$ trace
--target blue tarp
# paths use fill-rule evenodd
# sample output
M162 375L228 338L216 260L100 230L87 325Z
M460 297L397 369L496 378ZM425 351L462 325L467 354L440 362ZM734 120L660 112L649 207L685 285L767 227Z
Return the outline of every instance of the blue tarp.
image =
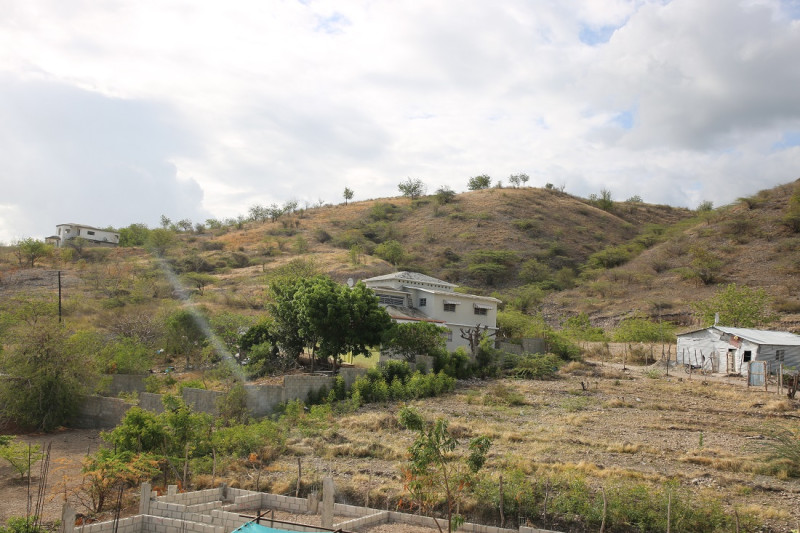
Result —
M277 529L257 524L254 522L249 522L234 530L234 533L293 533L288 530L282 529Z

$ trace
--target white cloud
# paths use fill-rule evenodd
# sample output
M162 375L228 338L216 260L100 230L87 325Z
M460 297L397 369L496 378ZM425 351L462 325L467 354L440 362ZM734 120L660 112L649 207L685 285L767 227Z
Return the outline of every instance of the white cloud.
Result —
M800 103L794 93L800 79L798 10L792 2L740 0L613 0L428 3L412 1L242 1L226 4L199 1L73 2L33 0L5 2L0 27L0 91L51 86L50 93L30 93L26 106L9 113L23 126L21 135L6 121L0 122L0 139L15 141L3 151L3 204L28 213L43 201L14 183L35 183L54 198L47 206L59 206L58 218L100 225L155 221L162 212L173 218L237 215L256 202L339 200L345 184L355 189L357 199L398 194L396 184L407 176L421 177L432 189L445 184L462 191L469 176L487 172L498 180L520 171L529 173L537 186L550 181L582 196L609 186L619 199L638 194L648 201L692 205L708 197L721 202L796 178ZM53 223L33 215L3 222L0 237L50 233ZM123 197L133 208L93 211L100 220L82 219L93 203L73 191L90 188L105 198ZM76 94L83 103L81 119L63 110L74 107ZM166 192L155 199L136 193L158 187Z

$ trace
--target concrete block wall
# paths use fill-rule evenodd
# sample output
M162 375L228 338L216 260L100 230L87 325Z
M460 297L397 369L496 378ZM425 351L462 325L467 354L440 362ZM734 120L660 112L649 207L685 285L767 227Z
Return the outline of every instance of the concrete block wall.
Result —
M334 525L334 529L340 529L352 531L358 530L361 528L366 528L381 524L389 523L390 517L390 513L387 511L381 511L349 520Z
M187 513L186 506L181 504L161 501L152 501L150 504L149 514L161 517L170 518L183 519Z
M107 396L117 397L121 392L130 393L134 392L138 394L145 391L145 380L149 374L111 374L106 377L110 378L106 391Z
M98 396L87 396L82 403L75 418L73 420L71 426L80 429L106 429L115 427L122 420L126 412L134 405L117 398L113 398Z
M227 512L234 512L249 509L255 509L261 507L263 507L261 503L262 498L260 493L252 493L235 496L233 503L224 506L223 510Z
M216 509L222 509L224 503L220 500L215 501L186 506L186 511L194 513L208 514L211 510Z
M333 384L334 378L329 376L307 375L289 375L284 377L284 401L286 402L298 399L304 401L306 400L310 392L318 390L323 387L330 389Z
M308 502L307 498L298 498L287 496L273 494L261 493L261 508L270 508L299 514L306 513L308 509Z
M334 506L334 515L353 517L361 517L379 512L381 510L357 506L335 503Z
M190 506L212 502L221 501L223 493L223 487L217 487L203 490L159 496L157 499L159 502L174 503L180 504L186 506Z
M153 393L143 392L139 394L139 408L157 413L162 413L164 409L162 401L162 395Z
M143 525L147 517L139 515L119 520L116 533L141 533L143 530ZM82 526L74 527L73 531L76 533L112 533L115 528L113 520L104 522L99 522Z
M437 522L442 529L447 529L447 520L437 519L430 517L389 511L391 522L409 524L424 527L437 528Z
M217 401L220 397L224 396L223 392L192 388L187 387L182 390L182 397L185 403L195 411L216 415L218 414Z
M339 369L339 373L348 388L352 386L355 381L358 377L366 374L367 370L363 368L351 367L345 367Z
M284 392L284 387L281 385L246 385L245 389L247 392L247 407L254 417L262 417L270 414L283 402Z
M159 516L146 516L141 531L143 533L227 533L224 528L216 525L182 519L171 518L167 518Z

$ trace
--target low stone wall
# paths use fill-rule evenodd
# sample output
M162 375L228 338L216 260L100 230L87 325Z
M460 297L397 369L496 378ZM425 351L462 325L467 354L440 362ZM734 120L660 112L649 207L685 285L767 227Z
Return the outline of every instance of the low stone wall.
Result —
M156 413L160 413L164 411L161 394L149 393L140 393L139 398L139 407L145 410L151 411Z
M115 427L122 419L127 411L133 404L128 403L122 399L99 396L87 396L81 404L76 416L72 421L71 426L79 429L106 429Z
M170 494L158 497L150 489L150 484L142 484L142 498L139 515L119 521L116 533L228 533L253 519L240 515L238 511L266 510L271 509L300 514L316 514L306 512L306 499L223 487L188 493L175 493L177 486L169 486ZM387 523L407 524L432 528L447 526L444 519L335 503L332 510L334 515L352 517L347 520L333 525L333 529L356 531ZM115 533L115 522L109 521L78 527L71 526L76 512L65 507L64 533ZM558 533L552 531L524 526L512 529L469 523L461 524L458 530L470 533ZM284 530L318 532L322 528L276 521L274 526ZM223 502L232 500L236 501L221 508ZM269 525L269 519L262 519L263 525Z
M146 374L111 374L106 376L110 379L104 394L115 398L121 393L134 393L139 394L145 391L145 379L149 376Z
M524 338L518 343L502 341L497 341L497 348L502 351L509 353L520 355L524 353L528 353L533 354L546 352L546 343L544 339L532 338Z
M311 392L315 392L323 388L331 389L335 378L330 375L312 375L304 374L284 376L283 385L244 385L247 392L247 407L253 417L261 417L269 415L281 404L293 400L305 401ZM97 396L88 396L84 402L73 425L78 428L102 429L115 427L122 419L127 411L133 405L119 399ZM182 390L182 399L196 411L217 415L217 400L225 393L187 387ZM140 408L157 413L163 412L162 395L143 391L145 376L128 376L120 378L119 387L126 383L131 386L136 382L135 377L141 378L142 390L138 394ZM366 370L359 368L340 368L340 375L348 388L353 385L358 376L365 374Z

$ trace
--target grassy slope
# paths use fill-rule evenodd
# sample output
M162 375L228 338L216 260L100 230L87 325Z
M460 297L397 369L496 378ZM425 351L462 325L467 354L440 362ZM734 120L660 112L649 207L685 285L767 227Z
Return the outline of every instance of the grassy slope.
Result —
M264 273L297 257L312 258L323 271L342 281L387 273L399 268L416 270L458 283L478 292L506 291L523 284L518 274L525 260L536 258L554 272L566 266L580 271L589 256L607 247L624 244L655 223L669 228L667 240L650 248L626 264L580 282L574 289L550 295L544 306L545 315L555 324L572 314L586 310L597 324L611 326L635 310L681 323L690 322L689 303L712 294L717 287L682 278L681 272L691 265L693 248L707 249L724 261L718 280L762 287L775 299L784 330L800 328L797 273L800 260L800 239L779 223L795 184L789 184L755 195L758 205L751 210L744 202L717 210L701 221L686 209L644 204L617 203L611 213L599 209L584 200L553 190L530 188L475 191L457 195L454 202L438 207L431 196L412 203L408 198L388 198L307 209L274 222L246 222L242 228L180 235L168 255L175 267L203 261L216 279L197 300L213 311L228 310L256 314L264 307ZM150 255L139 249L94 249L84 261L44 261L43 267L64 271L66 293L77 316L90 323L102 324L109 313L120 311L103 302L120 286L130 293L147 293L138 303L124 302L126 312L140 307L150 313L175 304L170 287L150 275L160 276ZM9 248L0 251L0 293L9 296L18 290L54 290L55 284L36 276L17 278L16 258ZM506 275L490 284L469 272L470 255L479 250L510 251L515 254ZM369 254L381 239L400 240L407 256L396 267ZM361 237L365 251L357 265L352 263L347 245L340 242L348 235ZM320 243L320 234L331 238ZM103 254L106 260L92 261Z
M698 223L684 228L666 241L653 247L626 264L610 270L572 290L553 295L545 309L554 322L563 316L583 311L589 313L594 323L606 326L612 326L622 317L636 311L669 319L679 324L687 324L692 320L690 303L709 297L724 283L734 283L762 288L772 297L778 318L772 327L796 331L800 326L800 277L800 237L780 223L796 184L786 184L751 196L757 205L751 209L745 201L715 210ZM707 250L723 261L716 282L706 285L695 279L687 279L681 274L692 266L693 250Z

